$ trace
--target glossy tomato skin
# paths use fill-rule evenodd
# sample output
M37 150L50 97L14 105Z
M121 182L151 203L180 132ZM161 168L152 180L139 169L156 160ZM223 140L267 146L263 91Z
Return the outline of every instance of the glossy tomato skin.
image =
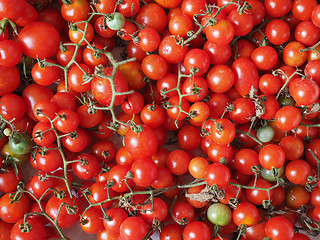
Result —
M215 184L219 187L223 187L227 185L229 183L230 179L231 176L230 171L225 165L219 163L215 163L210 165L205 169L205 179L207 183L211 186Z
M230 45L227 44L227 45L220 46L211 42L207 41L206 41L203 47L203 50L207 52L209 56L211 65L218 65L227 63L231 56L231 50Z
M76 92L85 92L89 90L91 85L89 81L89 83L84 82L84 77L85 75L83 71L81 70L84 70L87 74L88 75L93 73L92 69L87 65L85 64L80 63L79 65L81 68L81 69L76 65L71 66L68 72L68 87L72 90Z
M24 224L24 220L22 219L15 223L15 224L12 229L11 234L11 240L31 239L44 240L46 240L46 231L42 223L36 219L27 218L26 222L31 226L31 227L30 231L26 232L24 232L20 229L20 225L23 224Z
M10 239L11 230L14 225L12 224L7 223L2 220L0 220L0 240L5 240Z
M235 136L235 127L231 121L227 119L221 118L222 119L217 119L213 124L210 130L210 133L212 138L216 143L224 145L227 145L232 142Z
M165 59L167 63L177 63L181 62L184 58L188 51L188 47L184 45L185 46L180 46L176 43L175 36L171 35L162 39L162 40L160 43L158 51L159 51L159 55Z
M185 218L186 222L189 223L193 221L195 216L194 209L190 204L186 202L185 202L180 201L176 202L172 209L172 213L174 217L175 222L180 221L184 218Z
M2 18L6 18L10 19L14 21L18 19L22 14L24 9L25 4L26 4L24 0L16 0L12 1L2 1L0 4L0 17Z
M209 240L210 238L210 230L208 226L204 223L199 221L194 221L194 222L187 224L184 230L183 231L183 239L186 240Z
M11 93L19 86L20 82L20 75L18 70L17 67L13 66L14 67L0 67L0 96Z
M157 31L154 29L150 27L145 27L147 28L143 28L138 34L138 36L139 40L138 45L143 51L150 52L154 51L159 47L160 41L160 37Z
M47 86L52 84L59 79L59 73L60 69L58 67L54 66L47 66L43 67L38 64L40 63L37 63L33 66L32 71L32 76L35 82L39 84L40 85ZM54 61L47 59L49 60L45 60L50 64L51 63L56 64Z
M21 59L22 55L22 51L20 46L19 45L19 44L12 40L3 40L1 41L0 42L0 50L2 54L1 53L0 62L0 66L5 67L12 67L19 63Z
M284 163L285 161L285 154L282 148L279 146L275 144L269 144L261 149L258 156L259 156L259 161L262 167L263 167L268 170L272 170L270 169L275 168L279 169Z
M2 117L8 121L12 121L13 119L18 120L22 118L24 116L25 112L25 106L24 102L22 98L15 94L6 94L0 98L0 113Z
M167 203L163 200L159 198L154 198L153 201L153 203L148 204L142 207L143 212L142 215L143 220L148 223L152 223L154 220L158 220L160 222L164 221L166 218L167 217L168 207Z
M292 106L284 106L277 111L275 115L275 122L278 128L284 131L289 131L295 128L300 124L301 120L301 114L299 110L296 107Z
M28 212L30 206L30 202L29 198L25 195L20 196L20 199L13 201L12 202L11 193L7 193L1 197L0 200L0 216L2 220L8 223L15 223L19 220L23 218L24 214Z
M233 212L233 220L236 225L239 226L242 224L248 225L246 226L249 227L256 224L257 224L260 218L258 210L254 205L248 202L243 202L242 204L241 202Z
M90 6L87 0L72 0L70 5L69 3L68 5L63 3L61 7L61 14L65 21L70 22L75 22L82 21L87 19L90 11Z
M110 219L112 220L103 220L103 224L106 229L111 232L118 233L120 233L120 228L121 224L128 216L127 212L121 208L111 208L105 213L112 218Z
M147 225L143 219L138 217L128 217L130 218L126 218L122 223L120 227L120 235L123 240L139 240L144 238L144 237L147 233Z
M270 16L274 17L279 18L285 15L291 10L292 2L291 0L266 0L264 4L265 6L266 11Z
M93 208L89 208L83 216L84 224L80 224L81 227L84 232L91 234L95 234L103 230L104 229L103 222L102 217L103 219L103 214L101 210L99 209Z
M268 220L266 224L265 229L266 235L272 239L273 240L284 240L293 239L294 234L294 230L292 225L288 219L282 216L277 216Z
M138 13L135 18L136 21L146 27L150 27L154 29L159 33L163 32L167 24L167 20L165 10L157 4L153 3L149 3L148 5L142 5L139 12Z
M51 218L55 219L58 217L57 224L62 228L66 228L70 227L74 225L79 221L79 217L81 212L81 205L79 199L75 198L76 197L71 198L67 196L62 199L56 198L58 197L52 196L49 200L46 205L46 209L45 210L46 212ZM69 206L74 208L75 212L74 214L69 214L65 205L69 205ZM58 210L61 204L67 204L63 205L61 210L59 216L58 215Z
M252 62L248 59L244 58L240 58L236 60L233 63L231 68L235 74L235 79L234 86L241 96L244 96L250 93L251 87L253 87L258 90L259 82L259 77L258 72L256 68Z
M35 59L38 57L41 59L48 58L52 57L58 51L60 43L60 36L58 32L51 24L44 22L32 22L24 27L19 33L18 42L21 47L24 54L30 57Z
M8 171L5 172L0 174L0 191L7 193L15 191L16 189L17 184L22 180L22 175L20 171L18 173L18 178L16 175L13 167L9 166L7 168ZM6 152L9 154L13 154L13 153L8 146L8 148L10 151L10 152L5 150L3 146L3 148L0 154L4 154Z
M178 239L177 240L182 238L182 228L177 224L167 224L162 230L160 234L160 240L174 239L174 240Z
M82 179L88 180L96 176L97 176L101 169L100 168L98 160L92 155L88 153L82 153L78 155L74 160L79 160L79 162L75 162L72 164L72 168L75 175ZM85 161L86 162L81 162L81 161Z
M292 42L288 43L284 49L283 54L283 60L286 65L293 67L298 67L302 65L307 59L307 52L305 51L299 51L305 48L305 46L301 43L297 41L290 41Z
M134 183L135 183L139 186L145 187L149 186L157 179L158 173L158 168L154 162L152 160L145 158L146 159L141 159L137 160L132 164L131 169L132 172L134 176L133 179Z
M290 94L296 102L298 105L302 105L307 106L312 104L316 102L316 101L319 97L320 90L319 89L319 85L314 81L310 79L308 79L296 78L295 80L290 83L289 90Z
M22 97L26 106L26 113L29 117L35 121L37 121L33 113L33 109L36 103L37 103L42 100L46 100L50 101L54 94L53 93L50 89L44 86L41 86L37 84L34 84L30 85L23 90Z
M246 196L248 200L252 203L256 205L262 205L263 203L263 201L267 201L269 199L269 195L267 191L255 189L246 189ZM266 189L271 188L271 184L267 181L263 179L257 179L256 183L253 181L248 184L248 186L254 186L255 183L257 185L255 186L259 188ZM270 198L272 198L273 194L273 190L270 190Z
M176 149L178 150L175 150L170 153L169 154L166 160L166 165L169 170L174 174L176 175L180 175L184 174L188 171L188 167L190 160L188 153L180 149Z
M110 81L106 78L103 77L101 78L97 76L91 81L91 87L92 93L96 100L103 105L108 106L113 102L113 106L117 106L119 105L125 100L126 96L125 94L121 95L113 96L114 95ZM119 93L128 91L128 84L121 72L117 71L115 75L114 83L115 85L115 91ZM106 76L110 77L112 73L113 69L109 67L107 67L103 69L103 74ZM113 97L115 99L112 101Z
M141 132L137 133L136 133L131 129L129 129L125 135L124 142L125 142L125 146L127 150L133 157L138 158L151 157L156 151L158 147L158 141L156 136L152 129L148 126L144 125L142 126L143 130Z

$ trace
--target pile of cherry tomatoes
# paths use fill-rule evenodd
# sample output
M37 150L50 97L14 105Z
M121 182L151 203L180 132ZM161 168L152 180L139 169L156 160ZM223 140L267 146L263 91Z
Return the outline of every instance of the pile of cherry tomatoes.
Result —
M320 233L320 99L320 2L315 0L60 0L0 0L0 240L35 240L58 239L86 239L89 234L95 234L97 240L225 240L229 239L268 240L309 240ZM84 232L73 237L69 231L79 225Z

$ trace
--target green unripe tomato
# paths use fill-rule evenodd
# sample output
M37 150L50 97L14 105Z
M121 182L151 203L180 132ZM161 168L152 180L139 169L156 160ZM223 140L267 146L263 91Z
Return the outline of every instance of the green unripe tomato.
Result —
M285 106L295 106L295 102L293 98L290 96L280 95L279 99L279 103L280 107Z
M266 180L270 182L274 182L278 179L273 175L272 170L268 170L262 167L261 168L260 173L262 177ZM277 169L278 171L278 176L281 177L284 173L284 166L280 167L282 168Z
M256 135L258 139L259 140L264 143L269 142L272 140L275 134L275 133L274 129L270 126L266 125L268 126L263 126L258 129Z
M23 133L17 132L15 133L14 133L12 137L9 138L9 146L12 152L16 154L21 155L26 154L30 152L33 146L33 144L31 136L29 134L22 132Z
M207 213L207 217L210 222L216 225L223 226L225 226L229 224L232 218L232 214L231 209L227 205L220 203L214 203L208 208Z
M107 17L107 26L111 29L116 31L121 29L125 24L125 18L121 13L117 12L115 12Z

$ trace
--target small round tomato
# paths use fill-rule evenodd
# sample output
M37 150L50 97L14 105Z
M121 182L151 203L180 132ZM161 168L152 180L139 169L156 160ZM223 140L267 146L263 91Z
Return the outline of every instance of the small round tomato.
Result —
M205 171L205 180L210 186L215 185L216 185L219 187L223 187L227 185L230 181L230 175L231 177L230 170L224 165L219 163L215 163L208 166Z
M136 158L151 157L156 151L158 147L158 141L156 136L152 129L148 126L144 125L142 125L142 131L140 131L136 132L131 129L130 129L126 132L124 140L125 144L125 147L127 150L132 156Z
M16 175L14 168L10 166L6 166L7 170L0 174L0 191L6 193L15 191L16 189L17 184L22 180L22 175L20 171L18 169L18 175ZM2 149L1 152L2 155L7 156L10 154L11 156L17 158L17 156L13 156L12 155L14 154L10 149L7 143Z
M69 4L67 4L63 3L61 7L61 14L65 21L70 22L75 22L82 21L87 19L90 11L91 11L90 6L88 1L84 0L73 0L69 2L71 3Z
M290 131L295 128L300 124L301 120L301 114L299 110L296 107L292 106L284 106L277 111L275 115L275 122L278 128L284 131Z
M214 224L220 226L225 226L229 224L232 218L232 213L230 209L227 205L220 203L215 203L211 205L210 206L207 211L207 216L209 221Z
M160 222L161 222L166 219L168 213L168 207L167 203L163 200L159 198L153 198L153 202L149 204L142 206L142 217L147 223L151 223L155 220L157 220Z
M25 104L22 98L15 94L6 94L0 98L0 113L3 118L8 121L17 120L21 119L24 116L26 107L25 108Z
M233 220L236 225L239 226L242 224L247 225L245 226L249 227L258 223L260 216L258 210L255 205L252 204L248 202L243 202L239 204L236 209L233 210Z
M272 217L272 218L268 220L265 226L265 230L267 237L269 237L273 240L284 240L293 239L294 233L294 229L292 225L288 219L282 216L275 216L277 217Z
M68 196L66 196L62 199L56 198L58 197L53 196L47 202L45 211L53 220L57 219L57 222L60 228L67 228L72 226L78 222L81 211L81 205L79 199L77 199L74 195L72 199ZM59 216L58 214L58 210L61 206L61 210ZM70 212L69 207L73 209L75 211Z
M159 51L159 55L165 59L167 63L171 63L172 64L181 62L184 58L188 51L188 47L186 45L180 46L177 42L175 36L171 35L162 39L159 46L158 51Z
M139 159L134 162L131 167L131 170L134 176L133 179L134 183L138 185L139 186L145 187L149 186L157 179L158 173L158 168L155 163L151 160L146 158L142 159Z
M84 213L82 218L80 220L80 225L83 231L90 234L95 234L103 230L104 229L103 220L103 214L101 210L91 207L93 208L90 208Z
M285 154L283 150L280 146L273 144L269 144L261 149L258 155L259 157L259 161L262 167L268 170L270 170L273 168L274 168L278 169L282 167L285 161Z
M54 122L54 124L55 128L61 132L65 133L69 133L77 129L77 128L79 124L79 118L76 112L66 109L65 110L61 110L56 113L58 117Z
M100 171L100 168L98 160L92 155L88 153L82 153L72 160L76 162L73 162L72 165L73 173L79 178L87 180L97 176Z
M1 96L14 92L19 85L20 83L20 76L18 68L14 66L12 67L0 67L0 96Z
M269 194L267 190L250 189L246 189L246 196L248 200L252 203L256 205L262 205L264 200L265 201L266 201L272 198L273 194L273 190L271 189ZM267 181L263 179L257 179L256 181L252 181L247 185L250 187L256 186L258 188L265 189L269 189L271 188L271 184Z
M177 224L167 224L162 230L160 234L160 240L175 239L182 239L182 228Z
M304 78L295 78L291 83L289 87L289 91L291 96L292 96L296 103L296 104L306 106L310 105L316 102L319 97L320 92L319 87L319 85L314 81L310 79Z
M121 223L120 228L120 235L123 240L139 240L144 238L147 233L147 225L143 219L139 217L128 217Z
M298 67L302 65L307 59L307 52L305 51L299 51L302 50L306 47L301 43L296 41L293 41L286 45L286 46L283 51L283 60L286 65L293 67Z
M121 208L111 208L105 213L111 218L109 219L105 219L103 220L103 224L106 229L111 232L118 233L120 233L120 227L122 223L128 216L127 212Z
M234 35L237 36L243 36L249 33L252 29L254 24L253 20L253 16L249 13L244 12L240 14L239 12L238 14L238 10L234 9L236 10L231 11L228 16L228 19L231 23L234 29Z
M166 160L166 163L167 167L170 171L171 172L176 175L180 175L184 174L188 171L188 167L190 160L188 153L180 149L176 149L169 154Z
M70 41L74 43L79 44L82 46L87 45L87 42L91 42L94 36L94 30L91 24L89 23L79 22L81 23L74 24L74 26L73 27L69 29L69 37Z
M213 140L219 144L226 145L232 142L235 136L235 128L233 124L230 120L222 118L223 119L218 119L215 121L214 122L212 127L211 128L210 133Z
M167 69L168 67L166 62L161 56L153 54L146 56L143 60L141 64L141 69L146 76L154 80L158 80L164 77L167 73Z
M291 0L266 0L264 3L265 8L267 13L271 16L274 17L279 18L287 14L291 10L292 2Z
M0 42L0 49L1 53L0 60L0 66L5 67L13 67L20 62L22 55L22 51L20 46L19 45L19 44L12 40L3 40L1 41Z
M258 69L263 70L271 69L277 63L278 57L277 53L275 49L269 46L262 46L257 48L252 52L251 59L252 61Z
M201 221L193 221L195 222L188 223L184 229L183 232L183 239L186 240L209 240L210 238L210 230L208 226L204 223Z
M22 155L30 152L33 146L32 140L30 135L26 133L22 132L15 132L9 139L9 146L10 148L15 154Z
M154 29L150 27L145 27L147 28L144 28L139 32L137 36L139 40L136 41L138 41L138 45L143 51L150 52L154 51L159 47L160 41L160 37L157 31Z
M215 65L215 66L211 68L207 74L206 80L207 80L210 90L217 93L223 93L229 90L233 85L235 80L235 76L231 69L228 66L224 65Z
M8 223L15 223L24 217L25 214L29 212L30 201L26 195L24 195L18 194L17 199L14 200L12 197L13 197L14 193L7 193L1 197L0 200L0 216L2 220Z
M252 175L255 173L252 171L252 167L260 165L259 164L258 155L254 150L247 148L243 148L235 154L234 159L234 164L237 170L241 173L245 175Z
M43 86L47 86L52 84L59 79L60 70L58 67L54 66L50 66L50 62L51 63L56 64L55 62L49 59L45 61L49 63L48 64L49 66L43 66L38 62L33 66L32 71L32 77L34 81L38 84Z
M307 182L307 178L310 174L311 176L311 170L310 166L306 161L298 159L290 161L286 167L285 174L287 178L290 182L304 186Z
M113 90L110 80L106 77L110 77L112 75L113 69L109 67L104 67L106 68L101 69L102 72L105 77L103 77L95 76L91 82L91 90L93 95L97 101L103 105L108 106L113 103L113 106L117 106L121 104L125 99L126 98L126 94L122 93L128 91L128 84L124 76L118 71L117 70L115 74L114 83L115 89ZM119 94L116 95L115 92Z
M118 12L115 12L108 15L107 20L106 22L108 27L112 30L116 30L115 31L119 30L124 26L125 22L125 18L122 14Z
M18 42L22 49L22 52L29 57L36 59L38 58L42 59L51 57L55 55L59 48L60 44L60 36L57 30L51 24L44 22L32 22L24 27L19 33Z
M27 218L25 222L24 219L22 219L16 222L11 231L11 240L30 239L46 240L46 232L45 228L41 222L36 219L32 218ZM27 231L24 230L22 226L24 226L24 224L28 224L27 225L30 229Z

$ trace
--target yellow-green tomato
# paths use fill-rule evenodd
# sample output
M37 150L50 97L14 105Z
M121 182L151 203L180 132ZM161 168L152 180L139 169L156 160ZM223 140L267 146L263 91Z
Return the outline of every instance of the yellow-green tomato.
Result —
M107 26L111 29L116 31L121 29L124 26L125 22L125 18L121 13L117 12L114 13L107 17Z
M227 205L220 203L214 203L208 208L207 213L207 217L210 222L216 225L221 226L225 226L229 224L232 218L232 214L231 209Z
M23 133L17 132L15 133L14 133L12 137L9 138L9 146L10 148L15 154L22 155L26 154L30 152L34 144L33 144L31 136L29 134L22 132Z

